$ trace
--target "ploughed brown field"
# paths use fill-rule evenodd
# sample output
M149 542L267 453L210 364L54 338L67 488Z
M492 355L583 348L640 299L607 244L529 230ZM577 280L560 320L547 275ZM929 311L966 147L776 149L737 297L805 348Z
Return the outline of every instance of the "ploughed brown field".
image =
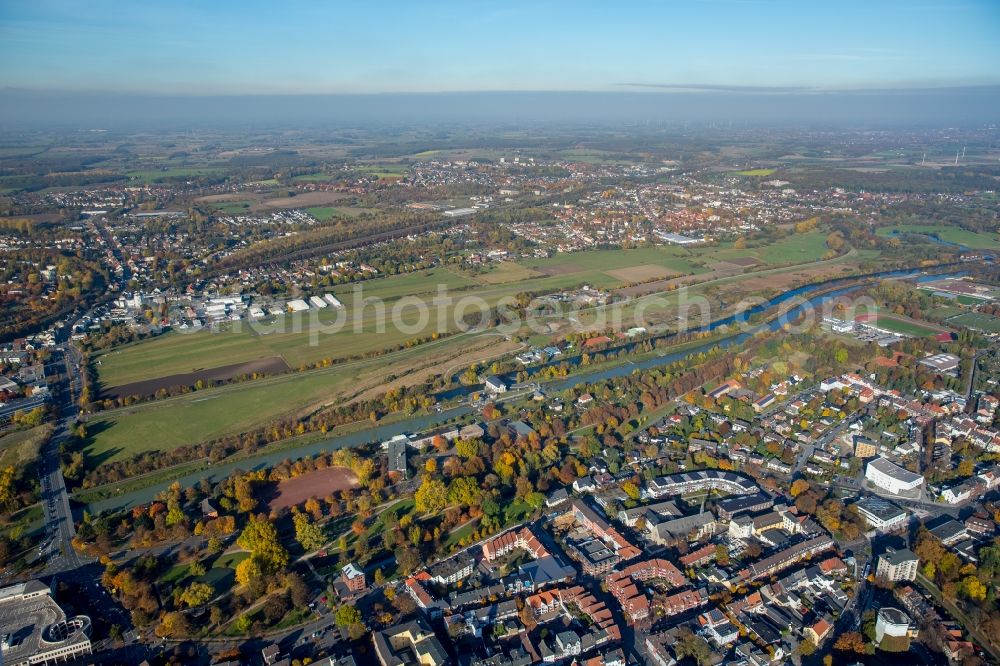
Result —
M246 362L204 369L191 372L169 375L153 379L140 381L102 389L102 397L121 397L137 395L142 396L151 395L161 388L167 389L176 386L190 386L200 380L204 382L228 380L243 375L250 375L254 373L267 374L274 374L286 372L291 369L279 355Z
M289 508L303 503L310 498L322 498L337 491L352 489L358 486L358 480L356 476L350 469L343 467L331 467L306 473L296 477L279 482L275 497L268 503L271 509Z

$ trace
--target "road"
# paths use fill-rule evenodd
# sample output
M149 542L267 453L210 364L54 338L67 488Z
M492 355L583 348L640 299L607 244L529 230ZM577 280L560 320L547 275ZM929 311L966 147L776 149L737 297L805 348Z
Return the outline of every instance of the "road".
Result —
M41 481L41 499L43 507L47 534L44 551L51 555L44 572L47 576L77 570L93 560L81 555L73 548L72 542L76 534L69 496L61 468L59 451L61 445L69 435L77 417L76 400L80 390L79 361L75 351L68 346L55 351L65 367L65 385L60 386L56 397L59 415L53 434L42 447L40 471Z

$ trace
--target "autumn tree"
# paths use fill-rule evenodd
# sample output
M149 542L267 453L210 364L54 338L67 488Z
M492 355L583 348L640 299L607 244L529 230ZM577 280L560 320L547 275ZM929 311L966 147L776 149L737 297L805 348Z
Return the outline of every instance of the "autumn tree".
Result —
M420 486L414 494L415 510L419 513L435 513L445 508L448 496L447 489L441 480L425 476Z
M180 601L190 607L201 606L210 601L214 594L214 588L210 585L203 582L195 581L188 586L183 592L180 597Z
M295 512L293 516L293 522L295 530L296 539L306 552L310 552L320 549L326 542L326 538L322 528L316 524L308 513L300 512Z
M238 545L251 553L251 558L257 560L263 573L273 573L284 568L287 564L289 559L287 551L281 544L276 528L264 515L251 516L245 528L237 540Z

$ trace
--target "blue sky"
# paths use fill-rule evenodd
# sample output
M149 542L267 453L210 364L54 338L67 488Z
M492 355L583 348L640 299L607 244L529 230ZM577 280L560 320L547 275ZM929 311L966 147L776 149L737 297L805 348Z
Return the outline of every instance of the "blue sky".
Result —
M1000 0L798 1L765 0L555 1L520 2L508 0L336 2L258 1L120 1L0 0L0 87L166 93L346 93L511 90L655 90L672 85L843 88L975 85L1000 83Z

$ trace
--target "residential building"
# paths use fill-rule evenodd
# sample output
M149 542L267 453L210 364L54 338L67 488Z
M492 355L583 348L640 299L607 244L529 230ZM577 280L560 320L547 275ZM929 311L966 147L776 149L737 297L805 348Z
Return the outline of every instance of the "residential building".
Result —
M416 619L390 627L384 630L373 632L372 636L375 652L381 666L404 666L415 663L425 666L442 666L450 662L444 647L435 635L429 624L421 616Z
M490 375L485 378L484 382L487 392L497 394L505 393L508 389L508 384L503 380L495 375Z
M876 571L876 575L891 581L913 581L916 577L919 559L911 550L907 549L896 550L888 547L885 552L879 556Z
M348 563L342 568L341 577L348 590L353 594L363 592L367 587L367 580L364 571L352 563Z

